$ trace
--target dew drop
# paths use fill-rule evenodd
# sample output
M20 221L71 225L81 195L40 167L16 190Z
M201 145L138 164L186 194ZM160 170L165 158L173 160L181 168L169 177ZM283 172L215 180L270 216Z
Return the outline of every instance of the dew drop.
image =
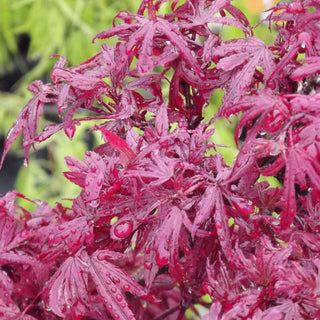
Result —
M165 257L163 256L162 258L160 255L156 254L156 261L158 265L163 266L167 264L168 263L168 259Z
M75 131L75 128L73 127L67 127L69 128L65 128L65 133L69 139L72 139L74 135Z
M63 234L65 235L61 235L61 239L63 240L67 239L69 235L67 234Z
M112 278L115 283L120 283L120 279L116 277L114 277Z
M106 284L109 285L111 284L111 281L110 280L106 280Z
M55 242L55 237L52 233L51 236L50 234L47 240L50 245L53 245Z
M22 238L28 238L30 234L28 233L30 232L22 232L21 235Z
M290 3L287 8L287 12L295 14L301 13L305 12L305 10L302 4L300 3Z
M111 304L107 304L106 308L107 306L107 310L110 310L108 311L112 310L112 305Z
M120 307L124 309L125 307L126 309L126 304L125 303L121 303ZM130 319L130 318L129 317L129 319ZM131 317L131 319L132 319L132 318Z
M126 284L123 286L123 288L124 290L129 291L130 289L130 285Z
M116 300L120 302L123 300L123 296L119 294L116 295Z
M0 201L0 207L3 207L6 203L6 201L2 199Z
M123 220L125 221L120 221L120 222L115 224L114 227L114 235L119 238L124 238L130 235L131 232L133 228L133 224L132 220Z
M66 228L62 225L59 225L58 228L59 231L62 231Z
M217 221L215 225L217 229L221 229L222 227L222 223L219 221Z
M97 208L99 206L100 202L99 200L94 200L90 202L89 205L94 208Z
M268 81L267 86L272 90L274 90L276 87L276 82L272 79Z
M237 186L233 184L232 184L230 188L232 191L236 191L237 190Z
M133 48L133 46L129 47L127 47L126 50L126 54L128 55L132 52ZM121 57L121 59L122 59L122 58Z
M74 163L70 160L66 160L66 164L69 166L74 166Z
M119 315L115 313L114 316L113 314L114 319L119 319Z
M147 270L151 270L152 269L153 263L149 261L146 261L145 260L144 265Z
M141 64L140 66L140 70L142 74L147 73L150 71L149 66L148 64Z
M126 215L127 214L130 212L130 208L129 207L125 207L123 211Z
M93 234L91 232L87 231L85 234L85 238L88 240L92 239L93 238Z
M225 241L225 239L222 235L219 239L221 240L219 241L223 241L221 242Z
M123 57L121 57L120 60L121 63L124 63L125 62L125 58Z
M91 157L91 152L90 151L86 151L85 154L87 157Z
M103 183L103 179L98 179L97 184L97 186L101 186Z
M117 290L116 287L112 287L111 290L112 293L116 293Z

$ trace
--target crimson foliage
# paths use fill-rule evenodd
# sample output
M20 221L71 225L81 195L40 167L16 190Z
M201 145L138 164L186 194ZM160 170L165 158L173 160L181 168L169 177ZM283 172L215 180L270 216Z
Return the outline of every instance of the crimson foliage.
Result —
M227 0L173 0L170 13L161 16L159 9L168 0L143 0L137 14L121 11L115 18L113 28L98 34L94 39L105 39L116 36L118 41L113 47L103 42L101 52L78 66L68 67L66 58L60 56L52 71L52 83L33 82L28 88L35 95L21 111L7 137L2 162L11 145L22 131L26 160L32 145L47 139L61 129L72 140L77 125L86 120L99 119L99 124L91 128L101 133L104 143L85 153L83 161L68 156L65 160L70 170L64 173L67 179L80 186L82 190L69 209L58 203L53 209L45 203L38 204L36 212L31 213L16 204L15 199L24 195L12 191L0 198L0 319L83 319L164 320L187 319L185 312L189 308L197 314L196 304L211 309L201 319L233 320L238 319L267 320L320 319L320 98L318 74L320 70L320 0L305 0L282 3L271 9L265 22L277 28L278 34L273 45L269 46L257 38L244 14ZM214 133L212 126L218 117L240 115L235 134L239 152L232 167L227 166L221 154L211 150L216 146L209 139ZM215 89L223 89L225 93L220 109L212 119L203 119L202 113ZM46 103L55 104L61 121L38 130L38 122ZM212 25L233 25L243 31L244 38L223 41ZM278 178L280 187L271 187L261 176ZM77 109L88 110L88 116L79 118ZM204 295L210 296L212 303L202 299Z

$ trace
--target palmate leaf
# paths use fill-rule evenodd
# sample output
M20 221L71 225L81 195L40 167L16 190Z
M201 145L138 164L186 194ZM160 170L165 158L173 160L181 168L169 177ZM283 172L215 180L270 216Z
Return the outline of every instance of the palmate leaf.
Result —
M220 57L217 64L217 69L233 72L226 94L223 99L223 104L220 109L223 110L227 107L232 106L233 103L238 101L240 97L244 94L251 84L257 67L262 67L264 72L263 75L263 81L265 85L267 85L267 81L271 75L276 65L272 51L260 39L253 37L252 38L232 40L222 44L214 50L214 55L216 58Z
M173 266L179 257L179 239L183 238L180 234L185 231L182 230L183 224L187 224L188 219L185 212L174 206L166 212L166 216L161 224L157 233L154 239L154 248L156 252L156 261L159 266L165 265L170 261L170 268L175 268ZM188 244L184 244L184 247L189 245ZM159 215L164 214L162 213L158 213Z
M129 146L126 141L110 131L107 130L101 126L100 126L95 125L94 130L100 130L104 139L110 144L112 148L120 153L120 160L121 164L125 167L128 163L134 159L136 155L133 151Z
M200 35L204 34L203 27L206 26L207 27L209 23L221 24L234 26L242 30L246 36L249 34L247 27L249 27L250 23L242 12L234 6L230 4L230 0L207 1L203 0L198 0L194 1L188 1L183 5L180 6L173 14L179 19L177 23L181 29L186 30L195 30ZM225 13L225 11L230 13L234 18L230 18L224 15L220 17L216 15L221 12Z
M134 320L134 316L128 305L125 295L125 290L135 295L141 296L145 294L144 289L129 275L119 267L108 261L108 259L118 255L116 253L108 250L101 250L94 252L90 257L85 250L80 250L74 257L70 257L66 259L47 284L45 291L48 301L49 306L57 316L64 317L72 311L74 315L82 316L86 315L84 310L89 310L93 308L92 304L94 300L102 302L105 306L106 310L112 315L113 319ZM90 286L90 277L95 285L96 292Z
M169 180L174 175L174 171L179 162L178 160L159 155L159 152L155 151L150 153L150 158L143 160L142 158L138 165L134 165L132 169L126 171L125 176L130 177L137 177L141 179L150 186L159 186Z
M136 280L124 271L112 263L108 262L105 258L117 254L106 250L101 250L95 252L90 258L90 262L88 270L95 284L102 301L105 303L107 309L115 320L121 319L126 320L134 320L135 318L133 313L129 307L125 297L125 290L133 294L133 295L144 296L146 291L136 282Z
M299 184L301 190L305 189L309 187L308 179L310 178L311 186L318 190L320 189L320 167L319 163L316 158L311 157L302 147L296 146L295 147L289 148L286 154L286 169L284 179L282 203L281 224L282 228L286 228L290 226L294 218L296 210L295 183Z
M320 167L317 158L307 152L306 151L302 144L290 146L284 146L284 143L281 138L276 144L274 140L268 142L269 145L275 144L278 146L277 159L271 164L258 170L265 176L272 176L277 174L281 170L285 168L284 180L283 184L281 202L282 206L281 217L281 227L284 229L290 226L294 219L296 212L296 191L295 186L296 184L300 186L300 190L304 190L312 187L319 191L320 187Z
M199 204L198 211L193 223L192 230L193 238L196 232L208 219L213 218L215 222L216 232L217 230L218 239L223 249L226 250L230 249L230 235L228 222L228 218L223 200L223 196L219 187L220 186L211 185L207 186L206 190Z
M38 319L21 311L17 305L10 298L9 301L5 301L1 296L0 298L0 320L36 320Z
M104 176L106 169L106 165L100 155L93 151L87 151L84 156L84 162L72 157L66 157L65 160L71 172L64 172L65 177L74 183L84 188L84 192L87 202L98 198L101 189L104 181Z

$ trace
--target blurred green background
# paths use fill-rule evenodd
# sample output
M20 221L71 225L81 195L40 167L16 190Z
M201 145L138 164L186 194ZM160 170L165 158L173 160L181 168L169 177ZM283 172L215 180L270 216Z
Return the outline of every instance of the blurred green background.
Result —
M96 54L100 49L100 44L92 44L91 41L95 34L111 27L114 16L121 10L136 11L141 1L136 0L0 0L0 151L3 147L4 138L16 116L31 96L27 89L28 84L37 79L41 79L45 82L50 82L50 71L56 59L49 59L53 54L63 55L67 57L69 65L76 65ZM23 152L20 147L21 141L17 141L10 152L0 173L0 193L4 193L14 188L23 193L31 199L44 199L52 204L62 198L73 198L79 190L66 180L61 173L67 169L63 159L67 154L82 159L84 151L94 146L97 137L87 131L89 125L83 125L77 131L74 139L71 143L63 134L58 134L47 143L40 144L39 152L31 154L29 168L23 167ZM230 147L221 149L227 162L231 165L237 152L233 139L233 131L235 124L229 124L222 118L216 125L215 142ZM260 19L262 10L272 5L273 1L263 0L236 0L232 3L239 7L247 16L252 25L257 24ZM209 118L217 109L222 97L222 92L215 92L210 107L206 108L205 115ZM269 43L275 35L270 33L266 25L261 25L256 31L256 35ZM224 38L229 39L243 36L236 28L228 27L223 27L221 31ZM47 121L55 121L55 114L48 109L44 115L43 124ZM226 126L230 129L225 130Z

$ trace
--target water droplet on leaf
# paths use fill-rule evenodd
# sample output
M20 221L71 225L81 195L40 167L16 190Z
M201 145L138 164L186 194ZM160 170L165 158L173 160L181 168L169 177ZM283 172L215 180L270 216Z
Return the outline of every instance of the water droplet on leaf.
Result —
M107 310L110 310L108 311L112 310L112 305L111 304L107 304L106 308L107 306Z
M64 129L65 133L70 140L73 138L75 131L75 127L69 127Z
M132 52L133 48L133 46L129 47L127 47L126 50L126 54L128 55Z
M126 284L123 286L123 288L124 290L129 291L130 289L130 285Z
M116 295L116 300L120 302L123 300L123 296L119 294Z
M147 73L151 70L150 69L148 65L146 64L141 64L139 70L140 68L140 70L142 74Z
M87 231L85 234L85 238L88 240L92 239L93 238L93 234L91 232Z
M120 279L116 277L114 277L112 278L115 283L120 283Z
M73 161L69 160L66 160L66 164L69 166L74 166L74 165Z
M102 261L106 259L106 258L110 258L111 256L107 254L101 253L100 252L97 256L97 259L100 261Z
M215 224L217 229L221 229L222 227L222 223L219 221L217 221L216 224Z
M158 265L163 266L167 264L168 263L168 259L166 257L162 256L162 258L157 252L156 257L156 261Z
M126 215L127 214L130 212L130 208L129 207L125 207L123 211Z
M28 238L30 234L28 233L30 232L21 232L21 237L24 238Z
M114 234L117 238L121 238L121 239L126 237L129 236L133 228L133 224L132 220L125 220L119 222L114 225Z
M152 269L153 263L149 261L146 261L145 260L144 265L147 270L151 270Z
M112 293L116 293L117 290L116 287L112 287L111 290Z

